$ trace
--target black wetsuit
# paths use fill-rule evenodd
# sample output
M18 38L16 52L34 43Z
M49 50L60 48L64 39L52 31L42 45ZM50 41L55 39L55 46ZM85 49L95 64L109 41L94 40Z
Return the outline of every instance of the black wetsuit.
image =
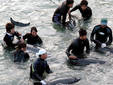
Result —
M33 64L32 66L31 64L30 70L31 68L30 72L30 76L31 78L39 81L43 80L43 76L44 72L47 72L48 74L53 72L51 71L48 64L46 63L48 62L40 58L38 58Z
M25 51L19 50L17 50L14 54L14 62L26 62L29 58L29 54L24 52Z
M110 28L107 26L103 28L102 27L101 25L96 25L98 26L95 26L91 34L91 41L92 41L96 44L96 48L102 47L101 46L102 43L106 43L106 45L110 45L112 42L112 32L111 28ZM94 37L95 35L95 39ZM109 37L109 41L108 39Z
M34 37L34 35L33 37L31 33L27 33L27 34L23 36L24 41L26 39L27 39L27 43L33 45L38 44L42 44L43 43L41 39L38 35Z
M57 24L61 24L65 26L66 24L66 20L67 14L70 8L67 6L66 2L63 2L61 6L57 8L55 12L54 13L52 21L56 23Z
M86 46L86 53L90 53L90 51L89 40L88 39L84 40L82 40L79 38L78 38L74 40L71 44L66 51L67 56L71 56L69 55L74 54L76 57L77 55L78 60L79 58L83 58L83 56L80 56L84 54L84 49Z
M16 32L13 34L6 33L5 37L3 38L5 39L3 39L7 46L8 47L14 48L14 47L18 45L13 43L14 37L15 35L18 39L22 38L20 37L18 32Z
M75 6L71 11L72 12L78 9L79 9L80 13L81 11L82 17L85 19L83 20L87 20L90 19L92 15L92 11L90 7L87 7L86 10L82 10L81 6L79 5Z

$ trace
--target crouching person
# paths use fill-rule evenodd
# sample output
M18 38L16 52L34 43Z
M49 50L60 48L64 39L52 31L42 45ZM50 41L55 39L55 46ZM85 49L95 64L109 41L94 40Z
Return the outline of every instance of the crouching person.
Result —
M43 49L39 50L39 53L35 54L40 57L31 65L30 70L30 78L31 78L40 82L40 84L38 85L46 85L46 82L43 80L44 78L43 79L44 75L43 77L44 72L47 72L48 74L52 73L52 72L49 67L49 65L48 65L46 60L45 59L47 58L47 54L46 50Z

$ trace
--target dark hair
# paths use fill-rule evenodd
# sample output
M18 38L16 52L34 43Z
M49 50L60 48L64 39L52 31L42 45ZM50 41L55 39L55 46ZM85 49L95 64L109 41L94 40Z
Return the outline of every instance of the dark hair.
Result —
M11 32L11 28L12 29L15 27L14 24L10 23L7 23L6 26L6 30L7 32Z
M26 48L26 43L22 43L22 42L18 44L17 49L18 50L20 50L22 48Z
M36 27L32 27L31 29L31 33L34 29L35 32L37 32L37 28Z
M66 3L67 5L75 3L74 2L74 0L66 0Z
M40 58L42 55L39 55Z
M80 29L79 31L79 35L82 36L83 36L87 35L87 31L83 29Z
M82 6L83 5L88 6L88 1L86 0L82 0L80 4Z

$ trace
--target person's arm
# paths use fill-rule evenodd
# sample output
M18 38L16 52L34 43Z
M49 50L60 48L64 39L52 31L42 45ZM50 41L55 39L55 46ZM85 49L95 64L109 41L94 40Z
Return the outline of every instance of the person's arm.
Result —
M73 41L70 46L67 48L66 53L68 57L71 55L70 51L72 50L73 46Z
M65 27L66 24L66 20L67 14L63 14L62 23Z
M43 41L42 40L38 35L37 40L38 45L39 44L43 44Z
M106 44L106 45L110 45L112 42L112 31L113 30L109 29L109 40Z
M74 7L70 12L77 11L75 10L79 9L80 5L78 5Z
M21 34L20 33L16 31L14 34L17 38L19 41L21 38Z
M89 54L90 53L90 49L89 40L87 38L86 43L86 53Z
M99 27L100 26L95 26L91 34L90 40L96 44L101 44L101 42L95 39L94 38L95 35Z
M47 62L46 63L46 71L48 74L52 73L52 72Z
M24 40L28 38L29 34L30 33L28 33L24 35L23 38Z

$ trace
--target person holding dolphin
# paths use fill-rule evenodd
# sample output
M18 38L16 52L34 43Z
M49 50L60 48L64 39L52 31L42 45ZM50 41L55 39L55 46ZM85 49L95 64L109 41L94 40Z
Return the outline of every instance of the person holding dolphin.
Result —
M91 38L90 36L91 41L95 43L97 45L95 47L96 49L103 48L111 44L112 42L112 32L111 28L107 26L107 24L108 20L106 18L102 18L104 19L101 19L101 24L100 25L96 25L93 30L91 34Z
M45 49L41 49L41 51L40 49L38 53L35 53L37 54L35 55L40 57L31 65L30 70L30 78L40 81L40 82L42 85L46 85L46 83L43 79L43 76L44 72L48 73L48 74L52 73L52 72L46 60L45 60L47 57L47 53Z
M18 44L19 42L15 43L13 42L14 40L15 35L20 42L21 40L21 34L19 32L15 31L15 25L11 23L7 23L6 26L6 33L3 39L4 43L4 47L15 48Z
M82 29L80 29L79 32L79 38L75 39L70 45L67 49L66 52L67 55L69 59L70 63L74 64L74 62L77 63L75 61L79 59L81 59L85 58L84 55L84 50L86 47L86 53L89 54L90 52L89 40L87 38L87 34L86 30Z

